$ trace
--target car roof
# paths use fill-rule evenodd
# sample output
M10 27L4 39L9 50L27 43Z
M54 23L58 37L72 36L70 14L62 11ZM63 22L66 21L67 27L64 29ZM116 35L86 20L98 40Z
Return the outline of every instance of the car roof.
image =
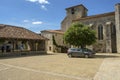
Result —
M78 49L87 50L91 50L87 48L68 48L71 49Z

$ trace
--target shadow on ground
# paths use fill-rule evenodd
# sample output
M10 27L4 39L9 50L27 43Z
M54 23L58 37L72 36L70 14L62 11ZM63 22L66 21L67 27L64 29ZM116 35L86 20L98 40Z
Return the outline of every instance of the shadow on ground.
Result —
M109 53L111 54L105 53L96 53L94 57L90 57L89 59L97 59L110 58L120 58L120 54L116 53L115 54ZM74 58L86 58L84 57L71 57Z
M36 53L31 54L27 53L28 54L8 54L0 55L0 59L4 59L17 58L27 57L34 56L45 56L56 55L51 53L47 54L40 53L34 54Z
M108 54L102 53L104 54L100 53L102 54L97 54L96 53L95 58L120 58L120 54L117 53L113 54Z

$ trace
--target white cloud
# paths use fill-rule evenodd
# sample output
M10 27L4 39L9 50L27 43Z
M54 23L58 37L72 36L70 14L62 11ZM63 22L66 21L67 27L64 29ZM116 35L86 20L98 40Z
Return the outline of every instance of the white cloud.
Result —
M28 20L23 20L24 23L25 21L25 23L30 21Z
M32 20L26 20L28 19L22 21L26 24L33 24L34 25L39 24L39 25L44 23L41 21L35 21L34 19Z
M39 0L37 1L41 4L48 4L50 3L46 0Z
M43 24L43 22L41 21L34 21L36 22L32 22L32 24L37 25Z
M41 5L41 9L46 10L48 9L43 5Z
M28 0L26 1L35 2L39 0L37 0Z
M46 10L47 10L46 6L44 5L48 4L47 5L51 3L47 0L26 0L30 2L35 2L40 4L41 5L41 9Z
M37 2L41 4L51 4L47 1L49 0L26 0L32 2Z

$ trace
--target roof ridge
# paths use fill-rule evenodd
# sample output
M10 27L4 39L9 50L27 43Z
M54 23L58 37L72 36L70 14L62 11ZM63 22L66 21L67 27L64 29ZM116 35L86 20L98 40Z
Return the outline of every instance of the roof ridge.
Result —
M100 17L104 16L113 15L115 14L115 10L114 12L109 12L101 14L99 14L88 16L81 18L79 18L72 21L76 21L80 20L93 18Z

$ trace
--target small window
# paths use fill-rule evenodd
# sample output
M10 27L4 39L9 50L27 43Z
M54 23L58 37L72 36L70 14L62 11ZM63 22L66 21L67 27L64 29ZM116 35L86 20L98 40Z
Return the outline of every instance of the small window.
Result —
M49 51L51 51L51 45L49 48Z
M75 13L75 9L73 7L71 10L71 14L74 14Z

